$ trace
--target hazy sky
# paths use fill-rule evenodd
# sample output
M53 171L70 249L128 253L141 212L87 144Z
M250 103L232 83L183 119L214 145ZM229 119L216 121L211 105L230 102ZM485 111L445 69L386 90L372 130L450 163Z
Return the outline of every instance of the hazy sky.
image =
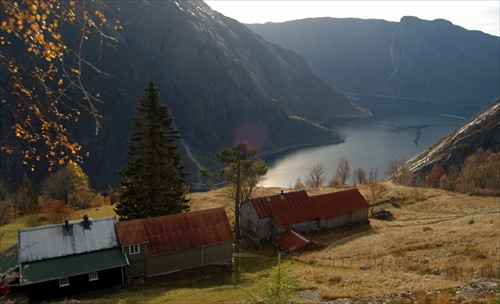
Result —
M345 18L352 17L366 19L382 19L390 21L398 21L404 16L414 16L425 20L444 19L469 30L479 30L492 35L500 36L500 0L476 1L433 1L429 0L415 1L340 1L334 0L312 1L291 1L281 0L277 1L259 0L206 0L205 2L213 9L242 23L254 23L277 22L315 17L330 17Z

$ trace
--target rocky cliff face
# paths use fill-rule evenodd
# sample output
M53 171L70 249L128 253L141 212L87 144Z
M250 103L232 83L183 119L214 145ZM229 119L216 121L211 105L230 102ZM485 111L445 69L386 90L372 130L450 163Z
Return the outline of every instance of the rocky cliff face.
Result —
M500 98L496 98L492 104L476 115L453 133L446 136L432 146L423 151L413 158L407 161L407 163L412 171L417 176L425 177L436 165L448 170L452 165L456 165L459 169L466 159L480 148L496 152L500 151Z
M389 22L381 20L341 19L326 18L308 19L279 23L253 24L248 27L272 42L298 53L308 62L314 72L331 84L345 91L361 94L383 95L441 101L462 102L486 104L500 94L500 56L500 38L476 31L468 31L445 20L424 21L414 17L404 17L398 22Z
M269 43L243 25L212 10L203 1L104 1L110 9L107 20L119 19L123 30L108 29L107 34L116 38L118 42L112 45L100 45L97 37L90 36L84 51L85 58L107 74L98 74L92 69L83 69L88 90L94 94L99 93L104 103L96 105L101 116L101 128L96 136L94 121L83 117L78 124L69 127L74 137L90 154L82 166L94 188L101 190L119 184L119 169L123 167L123 158L127 150L126 143L132 132L132 117L136 116L135 108L149 79L153 79L159 90L161 99L169 108L182 138L181 148L191 185L198 182L198 169L202 166L213 169L217 167L215 153L225 147L233 146L238 140L246 140L263 154L291 147L341 142L342 138L330 130L319 125L324 120L339 116L358 116L367 114L344 95L313 74L303 59L294 53ZM14 165L20 161L12 155L2 160L1 172L9 172L9 178L22 177L22 172Z

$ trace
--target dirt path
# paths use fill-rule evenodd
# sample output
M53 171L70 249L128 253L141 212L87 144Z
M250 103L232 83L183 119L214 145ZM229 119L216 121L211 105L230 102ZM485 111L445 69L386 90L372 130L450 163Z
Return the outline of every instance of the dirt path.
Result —
M356 238L367 234L371 233L371 231L364 231L341 239L334 242L328 245L325 249L330 249L340 244Z

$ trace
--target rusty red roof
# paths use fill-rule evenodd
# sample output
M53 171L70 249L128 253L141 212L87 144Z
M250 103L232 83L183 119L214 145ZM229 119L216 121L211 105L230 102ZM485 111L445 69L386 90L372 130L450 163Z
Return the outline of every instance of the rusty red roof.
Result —
M291 253L293 253L314 242L311 238L301 233L291 229L288 229L283 233L276 239L276 243L282 248Z
M148 243L149 241L143 226L142 219L132 220L124 221L116 223L116 229L121 246L126 246L136 244Z
M351 189L342 191L319 195L313 196L309 198L318 206L318 211L321 218L326 218L360 210L370 208L369 204L359 191L358 189Z
M361 194L358 189L348 189L350 190L341 191L320 195L309 197L305 190L283 193L275 195L255 198L249 200L244 203L251 203L259 218L273 217L278 226L284 226L309 220L321 218L326 218L367 208L369 208L369 204Z
M289 192L270 196L254 198L248 201L254 208L259 218L273 217L279 226L282 226L318 218L317 208L311 204L309 197L305 190Z
M192 212L175 214L143 219L121 222L117 223L117 229L121 245L123 246L133 244L148 242L148 250L147 254L149 256L174 252L232 241L234 237L226 214L224 208L218 208ZM141 230L141 225L147 239L143 238L133 231L127 229L136 229Z

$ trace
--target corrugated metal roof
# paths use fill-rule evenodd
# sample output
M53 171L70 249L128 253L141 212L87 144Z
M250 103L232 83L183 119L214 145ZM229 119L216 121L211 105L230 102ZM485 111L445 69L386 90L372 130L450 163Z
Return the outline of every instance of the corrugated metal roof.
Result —
M244 203L251 203L259 218L273 217L279 226L283 226L295 223L297 223L313 219L318 217L317 209L310 201L306 191L302 190L300 191L288 192L270 196L254 198Z
M114 217L108 217L91 220L90 228L85 228L82 221L70 221L67 230L65 224L42 226L24 229L20 229L18 233L18 241L19 263L24 263L78 254L119 247L118 238L115 229L115 225L116 221Z
M117 223L116 228L118 236L121 246L126 246L136 244L149 243L148 238L141 219L135 220L129 220Z
M42 282L64 277L69 277L96 271L115 268L127 265L127 260L120 247L111 249L103 250L82 254L67 256L56 259L51 259L25 264L21 266L21 285L25 285Z
M309 197L305 190L283 193L270 196L254 198L243 203L251 203L259 218L273 217L278 226L284 226L309 220L320 218L326 218L362 209L369 208L369 204L357 189L348 189L350 190L341 191L320 195Z
M118 222L116 226L122 246L133 244L133 242L144 243L143 237L137 238L132 234L127 233L129 228L136 227L140 223L143 227L148 243L148 256L175 252L195 248L199 248L204 246L232 241L234 237L226 214L224 208L217 208L193 212L175 214L130 221L136 223L128 224L129 221Z
M276 243L280 245L280 247L291 253L293 253L314 242L311 238L301 233L291 229L288 229L276 239Z
M342 191L319 195L313 196L309 198L318 206L318 211L320 215L320 218L327 218L347 213L370 208L369 204L359 191L358 189L351 189Z

